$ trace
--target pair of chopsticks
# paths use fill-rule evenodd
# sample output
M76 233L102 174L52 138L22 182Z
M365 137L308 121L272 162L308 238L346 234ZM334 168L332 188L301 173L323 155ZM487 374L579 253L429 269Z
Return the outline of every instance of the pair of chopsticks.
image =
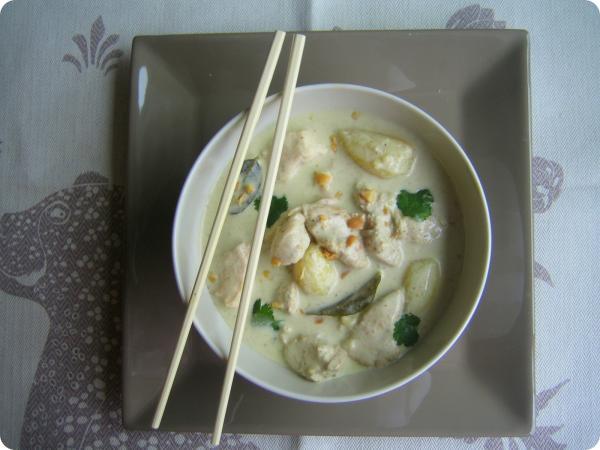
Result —
M247 317L249 305L272 197L298 76L306 36L296 34L293 39L276 126L270 161L268 167L257 221L246 271L221 394L212 440L213 445L219 445L224 420ZM212 226L207 245L194 283L185 317L152 423L152 428L157 429L160 425L186 343L201 293L204 288L210 267L227 214L244 160L267 95L280 54L285 36L284 32L277 30L250 109L248 113L220 201L215 220Z

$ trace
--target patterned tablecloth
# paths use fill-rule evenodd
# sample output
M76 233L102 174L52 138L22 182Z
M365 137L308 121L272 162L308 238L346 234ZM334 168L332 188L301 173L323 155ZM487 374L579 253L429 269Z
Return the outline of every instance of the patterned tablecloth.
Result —
M530 437L449 439L417 438L356 438L225 435L223 448L461 448L512 449L591 448L600 436L598 375L600 330L597 325L600 295L599 245L600 151L600 15L594 5L584 0L522 1L505 0L478 5L463 1L407 0L390 1L338 0L271 1L249 0L164 1L16 0L1 10L0 22L0 436L10 448L146 448L193 448L209 446L207 435L124 431L120 423L119 372L120 289L122 280L123 182L126 130L128 67L132 37L139 34L252 31L283 29L520 28L530 30L531 52L536 275L536 427Z

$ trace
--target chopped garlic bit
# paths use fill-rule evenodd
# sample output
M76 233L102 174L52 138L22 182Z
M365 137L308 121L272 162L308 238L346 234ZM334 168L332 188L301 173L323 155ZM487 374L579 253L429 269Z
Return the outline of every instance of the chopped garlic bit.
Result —
M249 196L245 193L243 193L238 197L237 201L237 204L240 205L244 203L248 197Z
M271 264L276 267L280 266L282 263L281 259L277 258L278 257L274 257L272 258L271 259Z
M376 196L376 193L371 189L364 189L359 192L360 199L361 198L368 203L370 203L374 201Z
M336 152L338 147L337 135L332 135L330 138L330 147L333 152Z
M365 220L364 216L362 215L355 215L357 216L352 216L349 220L348 218L347 224L349 228L354 229L360 230L364 228Z
M323 247L320 247L321 252L326 259L329 260L334 260L338 258L338 255L335 253L330 251Z
M328 172L324 172L316 171L314 173L314 182L319 186L324 189L329 189L329 187L333 178L332 174Z

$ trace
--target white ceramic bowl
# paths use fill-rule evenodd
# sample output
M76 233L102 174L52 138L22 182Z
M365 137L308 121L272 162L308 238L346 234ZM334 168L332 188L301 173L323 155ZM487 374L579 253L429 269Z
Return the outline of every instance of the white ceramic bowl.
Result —
M303 380L289 369L281 366L246 346L242 346L237 369L239 374L269 391L300 400L329 403L351 401L369 398L402 386L421 374L439 360L457 340L471 319L479 301L488 271L491 249L491 234L489 214L484 194L478 177L469 159L456 141L437 121L415 106L395 96L367 87L342 84L321 84L299 87L295 94L292 116L321 110L358 109L388 121L395 121L419 137L444 168L453 185L462 211L465 234L465 248L463 268L454 296L442 317L418 345L397 362L385 368L370 370L322 383L314 383ZM201 233L206 206L214 185L233 157L243 124L241 113L227 123L206 146L191 169L180 196L175 216L173 236L173 256L177 282L182 297L188 299L201 257ZM201 299L194 323L196 328L214 351L221 357L226 357L232 332L220 315L206 289ZM255 134L275 123L279 104L278 97L272 96L267 100Z

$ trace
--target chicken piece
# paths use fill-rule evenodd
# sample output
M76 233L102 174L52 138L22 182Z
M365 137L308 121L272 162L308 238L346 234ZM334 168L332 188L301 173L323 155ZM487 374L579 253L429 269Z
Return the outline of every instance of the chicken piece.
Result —
M355 197L359 207L368 213L366 220L365 227L362 234L366 248L376 257L383 262L391 266L397 266L401 264L403 260L403 244L397 224L393 219L393 214L398 212L393 195L385 192L379 192L374 189L358 185Z
M426 219L421 221L416 220L410 217L404 216L397 206L395 196L390 193L377 191L364 185L358 185L355 198L360 208L370 214L367 218L367 229L370 229L369 222L378 226L378 222L371 216L376 215L391 215L392 221L390 224L392 237L400 239L406 242L419 243L427 243L440 237L444 227L442 223L436 216L432 215ZM367 241L365 237L365 243L370 251ZM384 236L389 233L385 232Z
M361 209L367 213L381 215L390 213L397 209L394 195L387 192L380 192L375 189L362 184L358 184L355 195L356 202Z
M363 313L357 324L353 327L349 337L343 344L349 356L358 362L366 366L384 367L400 357L408 349L403 346L398 346L393 336L395 322L401 317L404 308L405 298L404 290L400 289L392 292L368 307Z
M272 306L277 309L285 311L293 315L300 313L300 291L298 285L293 282L281 284L277 291L274 301L272 302Z
M277 177L278 181L285 182L293 178L304 164L314 159L327 153L327 149L326 145L319 141L316 131L312 130L302 130L298 131L292 131L287 133L285 138Z
M279 265L288 265L293 264L300 260L311 242L310 237L305 227L305 218L303 214L297 210L294 210L289 213L281 217L274 226L274 230L269 239L271 260L279 261Z
M342 263L354 268L362 268L367 266L369 262L360 234L360 229L349 227L348 222L352 225L351 219L362 216L352 216L344 209L337 205L337 199L323 199L314 203L303 205L303 211L306 218L306 226L317 243L333 254L338 255Z
M303 377L311 381L319 382L337 376L342 368L347 358L346 353L340 346L328 344L316 337L312 337L300 335L284 343L283 354L285 360L291 369Z
M390 216L391 215L380 215L370 214L367 218L365 229L363 231L363 237L366 248L378 259L384 263L391 266L396 267L402 263L404 256L403 247L403 243L398 234Z
M212 294L224 303L228 307L233 308L237 308L239 304L244 278L249 257L250 247L248 243L242 242L223 256L222 269L217 278L217 282L212 287Z
M412 218L401 215L403 214L398 210L396 210L393 216L394 220L398 227L400 238L408 242L419 243L417 244L427 243L440 237L443 231L443 227L439 220L433 215L422 221L418 221Z

